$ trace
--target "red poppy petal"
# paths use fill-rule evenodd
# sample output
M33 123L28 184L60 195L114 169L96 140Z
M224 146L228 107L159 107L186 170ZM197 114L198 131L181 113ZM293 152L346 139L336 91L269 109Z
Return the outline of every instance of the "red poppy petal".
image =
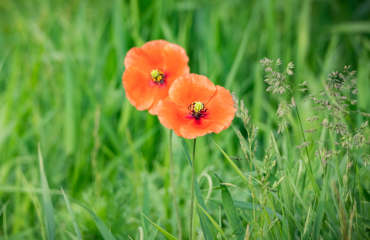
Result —
M154 97L152 93L154 88L150 86L151 81L150 77L144 74L140 71L135 68L130 67L126 69L123 75L122 80L127 97L132 105L133 105L139 110L144 110L149 108L153 103Z
M218 133L223 130L229 127L235 115L236 109L234 106L234 101L230 92L226 89L220 86L216 86L217 88L216 94L214 96L205 107L208 109L207 113L207 118L203 120L209 123L209 129L213 132Z
M187 123L180 126L180 133L182 137L189 139L194 139L194 138L202 136L212 132L211 128L210 130L209 128L210 122L204 121L204 119L196 120L194 118L187 122Z
M195 101L199 101L205 103L207 103L214 94L216 90L215 86L207 77L195 74L188 74L178 78L172 85L169 91L169 98L177 104L186 107Z
M167 97L168 93L168 86L166 85L162 86L157 86L154 88L153 89L153 93L152 91L153 96L154 96L152 105L149 109L149 113L153 115L156 115L158 112L157 108L159 104L159 102Z
M172 83L176 79L181 75L189 73L189 68L187 64L189 60L184 49L180 46L163 40L156 40L145 43L141 48L132 48L126 55L125 62L126 71L123 76L123 81L127 96L132 104L138 108L139 110L148 109L151 114L157 114L157 107L160 101L168 96L168 90ZM156 69L165 73L165 80L163 84L156 84L151 80L150 73Z
M180 46L175 44L169 43L164 47L163 51L164 57L165 55L164 64L164 71L165 71L167 75L168 81L170 84L177 78L182 75L189 73L189 69L188 64L189 59L184 49Z
M181 136L179 130L181 126L186 124L190 121L187 117L186 119L187 110L177 105L172 101L168 98L166 98L159 103L157 107L159 121L167 128L172 129L176 132L177 135Z
M140 48L131 48L126 55L124 62L125 68L129 68L133 67L140 71L144 73L150 73L153 67L150 58L144 50Z
M141 48L147 55L150 59L151 64L161 70L165 67L164 60L165 62L164 49L170 43L164 40L152 40L154 41L150 41L144 44Z

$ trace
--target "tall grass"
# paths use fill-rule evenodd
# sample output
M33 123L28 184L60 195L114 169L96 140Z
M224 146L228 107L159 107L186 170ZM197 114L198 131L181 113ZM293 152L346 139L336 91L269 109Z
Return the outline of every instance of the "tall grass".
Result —
M227 86L244 104L232 127L218 135L210 135L197 140L196 171L199 177L195 183L196 213L194 225L196 238L242 239L367 239L369 232L369 127L360 128L369 117L362 112L370 112L370 78L368 3L361 1L262 0L198 1L157 0L105 1L61 1L57 0L13 1L0 1L0 209L0 239L164 239L179 235L178 217L181 224L183 238L188 239L191 169L188 157L191 144L173 136L175 202L171 188L169 145L168 134L160 125L156 117L135 110L126 100L121 83L124 56L128 49L149 40L162 38L182 45L189 52L191 71L207 75L215 83ZM336 119L331 110L319 108L313 97L333 102L335 94L319 95L328 85L328 74L348 64L356 71L357 102L350 107L351 114ZM266 91L264 67L258 62L265 57L295 63L294 75L289 80L291 92L289 97L274 96ZM325 118L331 123L344 123L351 137L359 128L367 143L361 148L337 145L341 137L331 128L320 125ZM276 112L283 101L292 109L291 96L299 110L299 120L294 110L281 117ZM284 123L287 127L280 133L278 125ZM179 216L173 204L178 204Z

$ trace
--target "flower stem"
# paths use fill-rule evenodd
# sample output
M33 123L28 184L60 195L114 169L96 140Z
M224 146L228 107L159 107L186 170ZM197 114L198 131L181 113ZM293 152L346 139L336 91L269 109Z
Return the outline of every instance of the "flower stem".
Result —
M194 198L195 180L195 174L196 176L195 169L195 157L196 141L196 137L193 142L193 146L192 163L192 184L191 197L190 214L190 224L189 239L192 240L193 234L193 221L194 203Z
M170 185L173 202L175 210L176 217L178 229L178 236L179 240L183 239L182 238L182 229L181 222L178 205L177 202L176 191L174 179L174 163L173 156L172 141L173 131L170 130L169 135L169 149L170 159L169 163L170 171Z

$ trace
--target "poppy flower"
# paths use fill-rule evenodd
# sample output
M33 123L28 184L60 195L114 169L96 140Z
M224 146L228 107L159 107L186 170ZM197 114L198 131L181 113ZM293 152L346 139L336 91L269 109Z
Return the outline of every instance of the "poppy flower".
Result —
M177 135L185 138L192 139L213 132L218 133L229 127L235 115L236 110L232 96L228 90L220 86L216 86L205 76L194 74L188 74L180 77L174 82L169 90L168 97L161 102L158 107L158 117L161 123L166 127L173 130Z
M156 114L156 108L160 100L165 99L168 95L168 90L175 79L184 74L189 73L188 58L185 51L181 46L162 40L155 40L146 43L141 47L136 47L129 50L124 60L125 70L122 77L122 80L126 95L131 104L135 106L139 110L148 110L152 114Z

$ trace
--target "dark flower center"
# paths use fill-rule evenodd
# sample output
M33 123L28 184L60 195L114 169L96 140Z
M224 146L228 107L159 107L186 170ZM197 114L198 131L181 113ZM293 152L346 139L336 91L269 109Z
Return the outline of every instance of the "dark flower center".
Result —
M206 115L207 109L202 102L198 101L195 101L188 106L188 110L190 111L190 115L196 119L197 120L198 120Z
M161 85L165 83L165 81L166 75L161 71L157 69L153 69L155 70L152 70L150 74L151 76L152 81L156 84L157 84Z

